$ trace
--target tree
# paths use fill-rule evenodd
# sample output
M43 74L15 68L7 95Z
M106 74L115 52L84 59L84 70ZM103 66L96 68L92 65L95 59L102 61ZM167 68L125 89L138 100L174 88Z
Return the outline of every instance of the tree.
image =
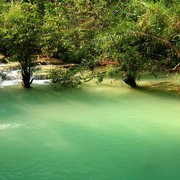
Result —
M136 81L140 74L144 71L154 71L155 64L158 70L170 67L171 68L178 64L180 55L179 46L179 29L179 11L177 2L172 2L172 6L168 7L167 2L136 1L132 1L122 2L118 2L111 6L106 14L102 19L109 25L102 30L98 36L97 41L99 45L102 50L104 59L113 59L119 62L120 70L125 82L132 87L137 87Z
M121 1L109 0L94 0L90 1L78 0L79 1L65 0L60 1L54 0L49 1L41 0L24 0L14 3L10 3L2 1L0 12L1 16L0 21L2 25L0 29L0 39L1 37L0 51L10 56L19 60L22 68L22 75L25 88L31 85L31 81L33 60L32 57L40 50L39 45L39 41L41 46L41 53L54 57L59 58L66 63L73 63L82 64L88 66L90 70L93 70L98 60L113 60L119 63L119 70L123 78L124 82L133 87L137 87L136 81L143 71L164 70L168 68L172 69L178 65L180 56L179 15L179 5L178 0L169 1L165 0L160 1L152 0L141 1L135 0L125 0Z
M43 45L43 52L48 54L57 58L61 58L64 62L71 63L76 63L80 64L82 61L92 65L93 59L95 59L95 55L99 53L96 48L94 41L94 37L98 34L99 30L102 28L101 17L104 13L106 13L104 8L107 4L103 1L97 2L99 1L85 1L82 0L78 1L64 1L53 3L46 3L46 13L44 17L44 26L43 24L44 33L42 41Z
M32 68L34 63L34 57L33 57L38 51L38 43L41 29L39 16L36 5L33 5L29 3L23 3L17 2L15 3L11 3L7 9L7 10L2 13L1 16L2 21L3 25L0 29L1 35L1 40L3 45L6 49L7 50L7 54L11 59L19 61L21 68L21 70L23 85L26 89L30 87L33 80L32 76L33 70Z
M141 45L140 50L146 59L151 59L151 62L155 62L159 71L159 69L166 70L172 68L179 63L180 53L180 38L179 34L180 30L179 17L180 19L179 10L180 6L178 2L174 1L158 1L155 3L149 3L145 2L141 5L144 9L144 13L139 17L136 31L136 35L140 40ZM167 2L171 3L171 6L168 5Z

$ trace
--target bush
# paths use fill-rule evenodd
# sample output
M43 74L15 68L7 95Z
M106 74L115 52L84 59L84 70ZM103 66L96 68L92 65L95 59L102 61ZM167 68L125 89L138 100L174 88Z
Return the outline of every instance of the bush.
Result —
M58 68L54 69L50 71L50 75L51 81L56 88L74 88L81 84L81 76L79 75L78 74L79 71L76 69L67 69Z

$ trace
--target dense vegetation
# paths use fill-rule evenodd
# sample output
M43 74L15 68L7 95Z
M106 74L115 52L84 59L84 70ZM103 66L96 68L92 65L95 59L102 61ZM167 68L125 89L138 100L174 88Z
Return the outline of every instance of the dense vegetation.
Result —
M136 81L140 74L145 71L149 71L153 73L156 71L168 71L179 65L180 53L180 5L177 0L145 0L141 1L135 0L123 0L119 1L115 0L79 0L75 1L71 0L53 0L49 1L41 0L0 0L0 54L3 54L11 60L18 60L21 64L23 83L24 87L30 87L32 80L32 68L34 64L35 55L42 54L61 59L65 63L75 63L80 65L78 67L88 68L92 71L101 61L115 61L114 70L112 64L110 73L96 73L100 81L108 74L113 74L118 72L123 78L125 83L133 87L137 87ZM77 70L69 74L69 70L63 74L62 71L55 70L52 74L54 83L63 80L55 76L67 77L67 73L73 77L77 82L71 81L76 84L79 84L81 78L75 78ZM90 77L95 77L95 73Z

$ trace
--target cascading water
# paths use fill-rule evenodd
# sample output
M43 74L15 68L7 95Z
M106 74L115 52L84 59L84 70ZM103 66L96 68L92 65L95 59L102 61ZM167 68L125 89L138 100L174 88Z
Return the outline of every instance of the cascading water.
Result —
M21 77L20 70L16 69L15 70L13 69L14 70L10 69L4 69L0 70L0 86L4 86L16 84L20 82L21 81ZM3 65L1 64L0 66L2 67Z
M4 64L0 64L1 69L0 70L0 87L13 85L18 84L22 82L21 74L21 70L16 68L13 69L9 68L10 69L5 69L3 68ZM42 76L38 75L34 75L33 77L34 79L33 83L36 84L46 84L50 82L50 81L46 79Z

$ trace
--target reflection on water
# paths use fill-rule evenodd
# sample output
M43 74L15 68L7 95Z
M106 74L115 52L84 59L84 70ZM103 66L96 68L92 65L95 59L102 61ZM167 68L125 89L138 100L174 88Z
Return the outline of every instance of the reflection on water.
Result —
M0 97L1 97L0 110L0 179L37 180L51 179L74 180L145 180L159 180L180 179L179 171L180 167L180 97L165 91L157 91L146 88L141 88L137 90L133 90L122 83L113 84L105 83L97 86L91 82L78 89L55 90L49 86L44 86L34 83L33 88L26 90L22 89L17 85L0 89Z

